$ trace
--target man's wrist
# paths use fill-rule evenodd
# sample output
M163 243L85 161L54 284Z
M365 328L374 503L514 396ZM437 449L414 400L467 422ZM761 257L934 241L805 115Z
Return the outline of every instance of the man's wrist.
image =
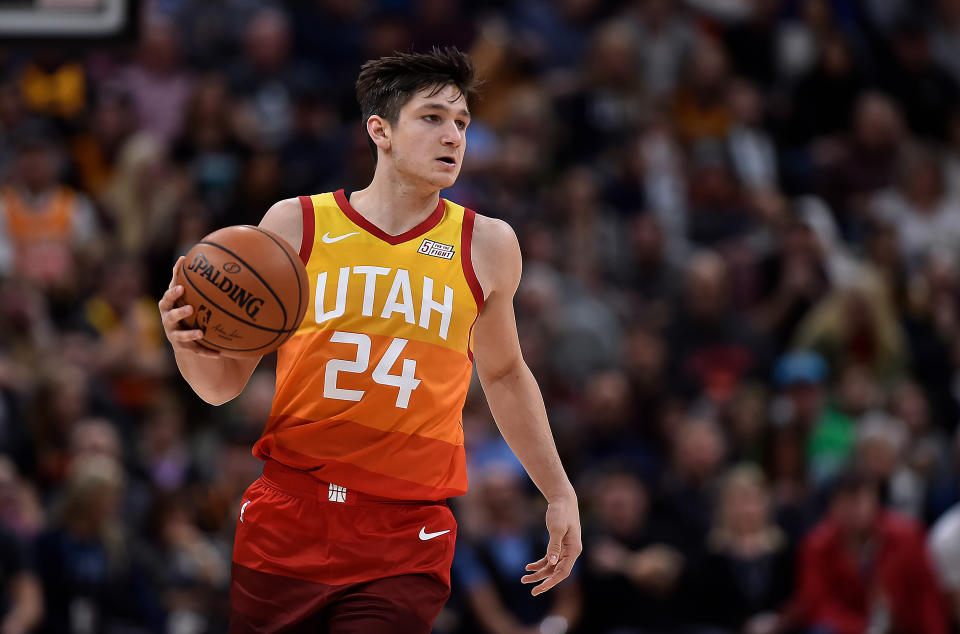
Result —
M577 497L576 492L572 486L568 484L567 486L557 490L556 492L551 492L550 494L544 493L544 497L547 499L548 503L552 503L564 501L576 501Z

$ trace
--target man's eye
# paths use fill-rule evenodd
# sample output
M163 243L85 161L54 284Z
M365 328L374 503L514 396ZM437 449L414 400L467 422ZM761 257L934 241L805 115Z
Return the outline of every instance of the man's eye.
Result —
M467 125L464 121L459 120L455 123L457 123L458 128L462 130L466 129Z
M436 115L425 115L424 119L432 122L440 120L438 119L440 118Z

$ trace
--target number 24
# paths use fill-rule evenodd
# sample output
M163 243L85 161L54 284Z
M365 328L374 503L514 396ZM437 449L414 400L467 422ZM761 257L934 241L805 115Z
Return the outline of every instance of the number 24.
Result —
M369 366L371 350L371 339L367 334L335 331L330 338L330 342L352 344L357 346L356 360L331 359L326 366L324 378L324 398L352 401L360 401L365 391L337 387L337 375L342 372L359 374L365 372ZM372 373L373 380L378 384L395 387L399 389L396 401L396 407L407 409L412 392L419 386L421 381L415 377L416 361L411 359L403 359L402 367L400 375L389 374L390 370L399 358L408 340L400 338L394 338Z

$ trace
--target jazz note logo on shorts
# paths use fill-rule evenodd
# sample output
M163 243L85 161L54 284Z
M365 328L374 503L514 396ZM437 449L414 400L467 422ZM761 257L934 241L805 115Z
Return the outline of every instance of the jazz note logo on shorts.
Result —
M454 246L433 241L428 239L424 239L417 251L419 253L448 260L452 259L454 255Z

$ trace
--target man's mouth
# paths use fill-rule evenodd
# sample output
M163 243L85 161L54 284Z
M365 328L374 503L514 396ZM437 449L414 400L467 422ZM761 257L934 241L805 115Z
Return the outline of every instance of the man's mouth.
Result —
M438 157L437 161L438 160L448 165L452 166L456 165L456 161L455 158L448 156L444 156L442 157Z

